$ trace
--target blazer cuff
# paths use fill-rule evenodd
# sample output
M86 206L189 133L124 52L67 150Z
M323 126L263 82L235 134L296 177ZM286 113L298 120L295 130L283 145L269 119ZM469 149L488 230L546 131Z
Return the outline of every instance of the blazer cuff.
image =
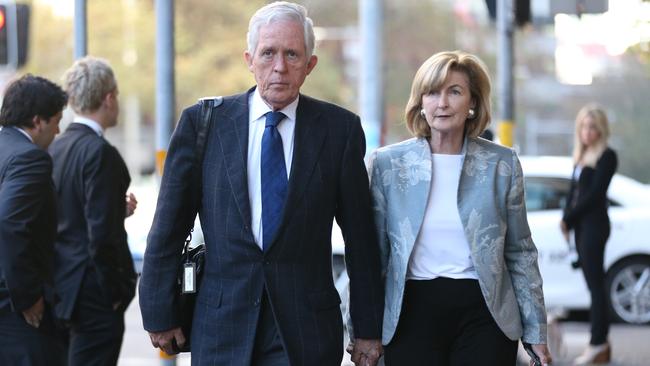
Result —
M527 325L524 329L522 340L524 342L532 344L547 344L547 324L538 324L534 325Z

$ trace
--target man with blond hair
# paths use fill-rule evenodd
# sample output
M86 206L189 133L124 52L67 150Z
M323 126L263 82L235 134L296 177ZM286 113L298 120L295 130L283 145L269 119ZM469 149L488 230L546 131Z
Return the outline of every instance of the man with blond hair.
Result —
M210 128L206 139L201 182L192 178L197 132L202 110L197 104L184 111L171 141L154 220L148 239L140 287L140 302L145 330L149 331L153 345L170 353L187 341L180 327L175 284L183 242L198 213L206 242L206 259L203 279L197 295L191 339L192 365L317 366L340 366L343 353L343 332L340 299L333 282L331 266L331 231L335 216L345 239L347 268L350 278L351 314L355 339L355 359L372 366L381 354L381 333L383 293L379 269L379 251L373 228L368 179L364 164L365 140L359 117L343 108L299 94L302 84L315 66L313 25L304 7L289 2L275 2L262 7L251 18L245 60L258 85L244 93L223 98L223 102L213 109Z
M117 149L103 138L105 130L117 125L119 110L117 83L111 68L105 60L93 57L86 57L77 61L64 75L64 86L69 96L69 103L75 114L74 120L62 135L49 147L52 157L54 182L57 189L59 221L55 250L56 269L55 276L56 287L62 298L57 307L57 316L69 325L69 339L68 356L70 365L116 365L124 331L124 312L134 296L136 276L124 226L124 218L134 212L136 201L132 195L125 199L130 182L129 172Z

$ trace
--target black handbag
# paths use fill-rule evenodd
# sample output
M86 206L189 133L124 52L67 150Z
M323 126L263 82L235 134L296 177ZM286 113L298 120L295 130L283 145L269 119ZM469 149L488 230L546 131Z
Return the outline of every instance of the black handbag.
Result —
M202 280L204 270L205 258L205 243L190 248L193 228L185 242L179 266L177 278L177 286L179 297L178 305L180 314L181 328L185 337L186 341L183 347L178 349L179 352L190 352L191 336L192 323L196 299ZM223 97L209 97L200 99L201 111L201 116L197 132L193 176L192 178L194 182L201 182L202 178L202 166L206 140L211 122L212 109L220 105L223 101ZM192 286L193 290L188 292L184 287L186 278L184 278L187 274L191 275ZM197 206L200 205L200 189L193 190L193 201Z

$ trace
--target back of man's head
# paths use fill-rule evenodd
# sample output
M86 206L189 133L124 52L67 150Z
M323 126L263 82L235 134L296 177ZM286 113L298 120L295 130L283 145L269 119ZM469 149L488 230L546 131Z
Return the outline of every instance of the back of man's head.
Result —
M117 83L112 69L107 61L103 59L91 56L87 56L76 61L65 73L63 77L64 83L64 87L69 96L69 103L72 109L78 114L84 114L91 113L99 109L106 95L114 91L117 87Z
M67 95L58 85L42 77L27 74L15 80L9 84L5 91L3 102L0 111L0 125L5 126L12 126L28 128L34 127L33 118L38 116L44 119L49 119L63 110L67 102Z

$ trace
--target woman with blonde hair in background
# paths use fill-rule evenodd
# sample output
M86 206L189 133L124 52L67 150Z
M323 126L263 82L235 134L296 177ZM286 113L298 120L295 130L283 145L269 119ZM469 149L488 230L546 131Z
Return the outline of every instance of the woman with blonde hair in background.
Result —
M580 264L591 295L590 321L591 325L591 338L589 346L575 361L574 365L583 365L591 363L607 363L611 357L611 347L608 341L609 323L607 297L605 286L605 273L603 268L605 245L610 234L610 223L607 211L608 207L607 190L617 167L617 155L607 144L609 133L608 120L604 111L598 106L591 104L584 107L578 112L575 123L575 138L573 156L574 166L573 177L561 225L561 229L568 242L570 230L574 231L576 247Z

